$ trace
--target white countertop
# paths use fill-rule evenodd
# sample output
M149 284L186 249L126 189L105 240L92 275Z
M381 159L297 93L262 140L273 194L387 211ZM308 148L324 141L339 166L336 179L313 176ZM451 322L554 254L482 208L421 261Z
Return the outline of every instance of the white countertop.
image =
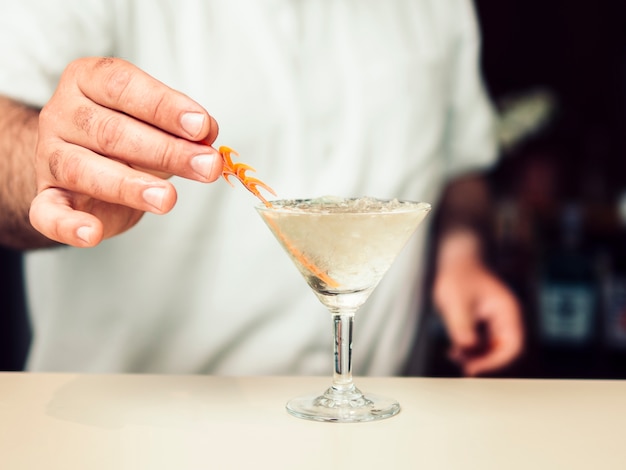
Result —
M330 378L276 377L232 378L204 376L104 375L0 373L0 470L193 469L460 469L464 470L563 469L626 469L626 382L487 379L355 378L356 385L363 391L391 396L399 400L403 410L395 417L376 422L352 424L323 423L302 420L286 414L284 403L293 396L322 391L330 385Z

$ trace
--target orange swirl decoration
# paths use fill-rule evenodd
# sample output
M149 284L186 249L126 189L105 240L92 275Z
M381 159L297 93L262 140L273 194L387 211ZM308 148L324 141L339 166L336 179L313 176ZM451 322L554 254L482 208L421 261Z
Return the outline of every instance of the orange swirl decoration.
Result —
M272 204L261 194L258 188L261 188L276 196L276 194L273 189L259 179L247 176L246 171L257 171L250 166L243 163L233 163L231 156L239 154L228 146L220 146L218 150L223 160L223 166L222 177L232 186L234 186L228 178L232 176L239 180L245 188L258 198L267 208L273 208ZM306 255L296 248L270 219L265 218L266 222L270 225L278 237L290 253L305 267L314 275L323 282L330 287L337 287L339 284L310 260L306 256Z

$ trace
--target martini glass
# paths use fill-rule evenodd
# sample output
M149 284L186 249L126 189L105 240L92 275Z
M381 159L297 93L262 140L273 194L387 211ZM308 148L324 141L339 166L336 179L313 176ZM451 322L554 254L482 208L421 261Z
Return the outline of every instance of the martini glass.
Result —
M255 207L266 224L286 251L317 297L329 309L333 319L334 349L334 364L332 385L322 394L294 398L287 403L287 411L294 416L317 421L350 422L372 421L391 417L399 412L400 406L396 400L371 394L365 395L354 385L352 375L352 332L355 313L367 299L431 208L428 203L368 198L348 198L324 197L315 199L281 200L271 202L272 208L261 205Z

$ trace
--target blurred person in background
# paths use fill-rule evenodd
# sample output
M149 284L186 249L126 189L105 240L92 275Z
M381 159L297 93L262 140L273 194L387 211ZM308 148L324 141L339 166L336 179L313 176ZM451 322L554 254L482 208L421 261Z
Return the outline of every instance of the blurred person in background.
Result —
M438 247L433 297L452 340L451 356L467 375L479 375L505 368L521 354L524 335L517 300L483 263L481 242L472 227L486 212L487 196L472 175L492 165L497 155L491 109L482 85L478 63L479 37L470 0L366 1L213 1L1 0L0 9L0 105L0 243L25 251L25 282L33 338L26 369L40 371L248 374L327 374L330 330L327 316L253 209L253 196L219 181L223 163L213 144L232 146L283 199L325 195L394 197L439 203L441 187L452 178L466 175L472 191L446 199L462 217L447 224ZM402 372L415 333L428 228L422 226L358 315L354 373L362 375L393 375ZM489 338L481 354L467 354L480 346L476 325L485 324Z

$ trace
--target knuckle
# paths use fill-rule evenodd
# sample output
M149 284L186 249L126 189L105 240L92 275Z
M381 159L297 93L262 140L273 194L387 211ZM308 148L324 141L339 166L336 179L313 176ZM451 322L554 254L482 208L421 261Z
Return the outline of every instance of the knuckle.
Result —
M114 114L103 119L99 124L96 133L96 143L100 149L110 152L114 152L115 149L121 138L122 125L120 116Z
M69 153L57 148L51 152L48 158L48 166L50 174L54 180L62 185L71 188L76 188L82 179L84 169L84 165L79 155Z
M81 58L71 61L65 68L65 69L62 74L62 78L66 78L68 76L73 76L79 73L80 69L84 66L85 61L86 60Z
M157 124L159 127L166 126L166 127L172 123L172 117L178 115L180 111L176 101L177 95L169 89L165 89L161 86L155 85L151 85L145 89L141 99L143 106L144 118L149 122Z
M39 129L40 131L47 128L52 126L56 121L54 115L56 114L54 113L52 100L42 107L39 113L38 121Z
M98 58L97 58L94 64L94 68L98 69L103 68L107 68L115 64L116 63L116 59L112 57L100 57Z
M109 66L109 74L108 78L105 82L104 91L107 97L114 102L119 103L123 102L125 93L129 88L132 79L132 75L129 70L125 67L120 66L112 67Z
M167 138L157 146L154 156L154 163L157 168L163 170L172 170L178 157L182 154L181 142L180 139L174 138Z
M63 162L62 169L63 170L62 177L63 181L72 188L75 188L82 179L83 171L83 166L81 160L78 156L74 155L65 158Z
M130 203L133 199L134 194L134 190L137 186L137 182L131 177L127 176L123 176L123 177L116 179L110 181L110 187L107 189L116 201L122 201L126 204Z
M150 117L152 121L157 121L160 116L171 116L171 109L169 109L168 102L164 93L160 93L156 99Z
M94 115L95 114L94 109L88 106L79 106L74 112L72 119L73 124L79 129L83 130L88 134L90 134L92 126Z
M60 178L60 169L62 158L62 151L56 148L51 154L48 160L48 165L50 174L52 178L58 181Z

